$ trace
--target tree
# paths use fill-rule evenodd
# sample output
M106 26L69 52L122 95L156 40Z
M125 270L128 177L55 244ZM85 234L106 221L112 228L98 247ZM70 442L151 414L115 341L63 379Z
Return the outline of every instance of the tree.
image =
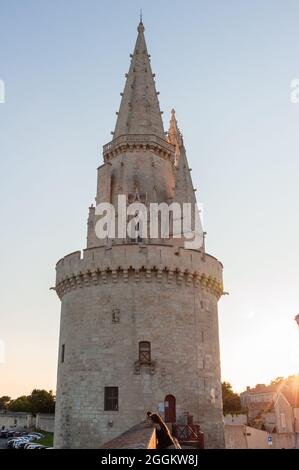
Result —
M240 396L236 393L234 392L230 383L223 381L222 386L223 409L224 414L231 413L236 413L241 411L241 405Z
M1 397L0 398L0 410L5 410L7 409L9 404L11 400L11 397L7 396L3 396Z
M33 414L40 413L54 413L55 409L55 398L52 391L47 392L49 391L44 390L34 389L31 394L31 395L27 397L30 403L31 407L31 411Z
M55 397L52 391L48 391L44 390L34 389L30 395L26 396L21 396L10 402L8 408L11 412L12 411L26 412L35 414L40 413L54 413L55 409Z
M280 376L275 379L271 381L271 385L273 385L277 386L284 382L285 380L285 378L281 376Z
M25 396L21 396L16 399L11 401L8 407L8 408L10 411L19 412L31 412L31 406L27 396L23 395Z

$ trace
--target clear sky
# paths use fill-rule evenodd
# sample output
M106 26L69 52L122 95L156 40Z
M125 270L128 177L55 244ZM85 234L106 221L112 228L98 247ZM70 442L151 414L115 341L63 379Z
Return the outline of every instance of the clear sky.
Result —
M165 127L169 124L171 107L175 108L184 139L199 201L204 205L204 224L207 231L207 250L223 262L225 289L230 294L219 301L219 313L223 379L230 381L239 392L247 385L267 382L279 375L299 373L299 333L293 318L299 311L299 208L298 185L299 161L299 105L290 103L290 81L299 77L299 4L297 0L208 0L119 1L87 0L0 0L0 77L6 84L6 104L0 104L0 213L1 221L0 242L1 252L0 285L0 339L5 345L5 360L0 365L0 396L27 394L35 387L55 390L60 304L54 291L48 290L55 283L55 263L66 254L85 247L87 211L96 191L96 168L102 162L101 147L110 140L130 58L136 38L140 6L143 10L146 37L159 92Z

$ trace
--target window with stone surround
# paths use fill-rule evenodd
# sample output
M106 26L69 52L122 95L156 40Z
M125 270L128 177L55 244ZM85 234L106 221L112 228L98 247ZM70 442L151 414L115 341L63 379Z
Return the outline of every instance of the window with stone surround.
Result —
M118 387L105 387L104 396L104 410L107 411L118 411Z
M141 341L143 342L139 342L139 360L140 364L150 364L151 362L151 343L147 341Z

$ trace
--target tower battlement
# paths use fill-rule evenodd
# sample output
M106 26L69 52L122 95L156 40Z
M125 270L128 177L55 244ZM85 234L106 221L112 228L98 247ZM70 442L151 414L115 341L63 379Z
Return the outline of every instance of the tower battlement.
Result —
M74 252L60 260L57 264L56 290L60 298L66 293L74 289L109 282L113 283L130 281L135 283L156 281L157 282L175 283L181 285L200 287L212 293L218 298L223 294L222 274L222 265L217 259L209 255L205 255L204 259L200 252L169 246L128 244L128 245L116 245L110 248L100 247L83 250L83 258L80 251Z

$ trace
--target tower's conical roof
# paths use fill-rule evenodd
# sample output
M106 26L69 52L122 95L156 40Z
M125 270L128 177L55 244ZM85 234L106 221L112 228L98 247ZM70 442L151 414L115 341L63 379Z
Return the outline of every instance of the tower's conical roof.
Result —
M113 137L114 139L122 135L135 134L152 134L165 139L164 131L160 108L150 63L150 57L148 53L144 35L144 26L141 20L138 27L138 35L134 51L123 94Z
M180 148L183 143L182 141L182 137L178 127L177 122L175 115L175 111L173 108L171 111L171 115L170 126L167 134L168 136L168 142L174 145L175 149L176 159L176 165L178 162L178 156L180 152Z
M175 164L177 169L176 174L175 194L174 201L182 203L187 202L196 203L196 198L194 192L193 185L185 149L182 135L178 127L177 121L175 115L175 110L172 108L170 126L168 133L168 141L175 146Z

